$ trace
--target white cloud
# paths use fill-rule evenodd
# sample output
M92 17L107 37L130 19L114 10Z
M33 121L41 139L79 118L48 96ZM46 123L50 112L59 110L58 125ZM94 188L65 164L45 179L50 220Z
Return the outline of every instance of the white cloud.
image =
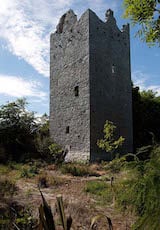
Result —
M15 97L31 97L38 98L42 100L43 100L47 97L46 93L41 90L41 85L39 82L35 81L29 81L25 80L21 77L14 76L0 75L0 94Z
M93 9L98 13L105 12L106 9L110 7L114 9L116 8L117 2L112 2L104 0L97 0L93 1L89 0L84 1L82 0L40 0L36 1L32 0L5 0L1 0L0 15L0 37L5 39L8 49L15 55L23 59L32 66L40 73L45 76L49 76L49 35L55 28L61 15L70 8L72 8L79 14L81 9L85 9L89 7Z
M157 95L160 96L160 86L159 84L155 85L152 85L150 80L152 79L152 76L150 76L144 72L143 72L139 70L137 71L133 71L132 76L132 78L134 85L139 87L141 91L144 90L154 90L152 91L157 92Z
M49 0L48 1L42 0L37 1L29 0L25 0L21 1L17 0L12 1L6 0L1 3L0 12L0 37L6 40L8 49L15 55L22 58L36 69L37 71L45 76L49 76L49 35L57 23L59 17L65 7L67 7L71 0L66 1L62 0L53 1Z

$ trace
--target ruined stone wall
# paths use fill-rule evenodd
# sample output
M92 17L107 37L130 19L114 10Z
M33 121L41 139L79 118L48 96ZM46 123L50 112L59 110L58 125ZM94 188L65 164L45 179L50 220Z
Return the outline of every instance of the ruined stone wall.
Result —
M132 152L132 97L131 84L130 61L130 52L129 29L129 25L123 26L123 31L120 31L116 24L115 18L113 16L113 12L109 10L106 16L106 22L102 22L93 12L90 18L90 25L89 23L90 31L89 37L90 53L90 96L91 132L91 160L100 159L110 159L109 155L99 149L96 144L98 139L103 138L103 128L106 120L112 121L116 124L118 132L117 135L121 135L125 138L125 142L121 152L122 153Z
M51 75L50 86L51 93L50 102L50 132L55 141L64 147L66 146L70 150L66 158L70 160L85 160L89 159L90 151L90 125L89 90L89 27L88 12L84 13L79 21L71 10L64 15L62 17L55 33L51 35L50 45L51 49L50 58L50 71Z

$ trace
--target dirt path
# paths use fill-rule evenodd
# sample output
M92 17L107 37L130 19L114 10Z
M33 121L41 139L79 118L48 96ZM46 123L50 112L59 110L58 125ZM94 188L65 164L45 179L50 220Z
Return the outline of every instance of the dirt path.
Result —
M48 174L53 177L57 177L60 181L60 185L53 185L46 188L42 188L41 190L44 196L48 203L52 208L53 213L54 213L56 217L56 205L55 207L56 200L56 196L60 194L63 196L64 205L65 207L65 211L67 215L71 215L73 219L72 229L79 229L88 230L90 225L91 220L95 215L103 214L111 218L114 230L129 230L132 222L129 216L124 216L121 214L116 212L113 204L107 206L105 205L98 205L96 201L95 197L89 194L84 191L87 181L92 180L99 180L99 177L75 177L67 175L61 175L54 171L48 172ZM13 198L24 204L26 203L31 206L34 211L33 212L36 217L38 217L38 208L41 202L41 197L36 184L34 180L24 180L20 179L17 183L19 190L18 194ZM104 227L104 220L98 227L94 229L101 229L99 230L108 229L106 224Z

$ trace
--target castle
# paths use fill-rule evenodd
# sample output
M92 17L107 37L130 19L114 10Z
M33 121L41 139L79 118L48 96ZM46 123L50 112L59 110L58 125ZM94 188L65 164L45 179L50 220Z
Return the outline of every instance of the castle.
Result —
M86 161L109 160L110 155L103 151L97 147L97 140L103 137L103 128L106 120L112 121L117 127L118 133L126 139L121 150L122 153L132 152L132 95L131 81L129 25L124 25L121 31L117 26L112 10L107 10L106 15L106 22L101 21L94 12L89 9L78 19L71 9L61 17L55 33L51 34L50 43L50 129L51 137L58 143L69 150L65 160Z

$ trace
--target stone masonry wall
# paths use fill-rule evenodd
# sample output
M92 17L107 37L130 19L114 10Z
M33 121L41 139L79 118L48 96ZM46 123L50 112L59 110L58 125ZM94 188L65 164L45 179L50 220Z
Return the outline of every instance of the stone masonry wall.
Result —
M106 14L106 22L102 22L92 11L90 18L90 32L89 36L90 40L89 42L90 48L90 96L91 132L91 160L100 159L110 159L110 155L104 152L97 147L97 140L103 138L103 128L106 120L112 121L117 127L117 136L122 135L126 139L120 153L125 153L132 152L132 91L131 84L130 61L130 52L129 29L129 25L123 26L123 31L120 31L116 24L116 21L111 10L108 10Z
M66 158L66 160L88 160L90 153L90 126L89 93L89 27L88 12L84 13L79 21L72 11L70 10L62 17L55 33L51 35L50 47L51 45L50 64L51 79L50 87L51 91L50 104L50 132L55 141L70 150ZM78 96L74 96L77 90Z

